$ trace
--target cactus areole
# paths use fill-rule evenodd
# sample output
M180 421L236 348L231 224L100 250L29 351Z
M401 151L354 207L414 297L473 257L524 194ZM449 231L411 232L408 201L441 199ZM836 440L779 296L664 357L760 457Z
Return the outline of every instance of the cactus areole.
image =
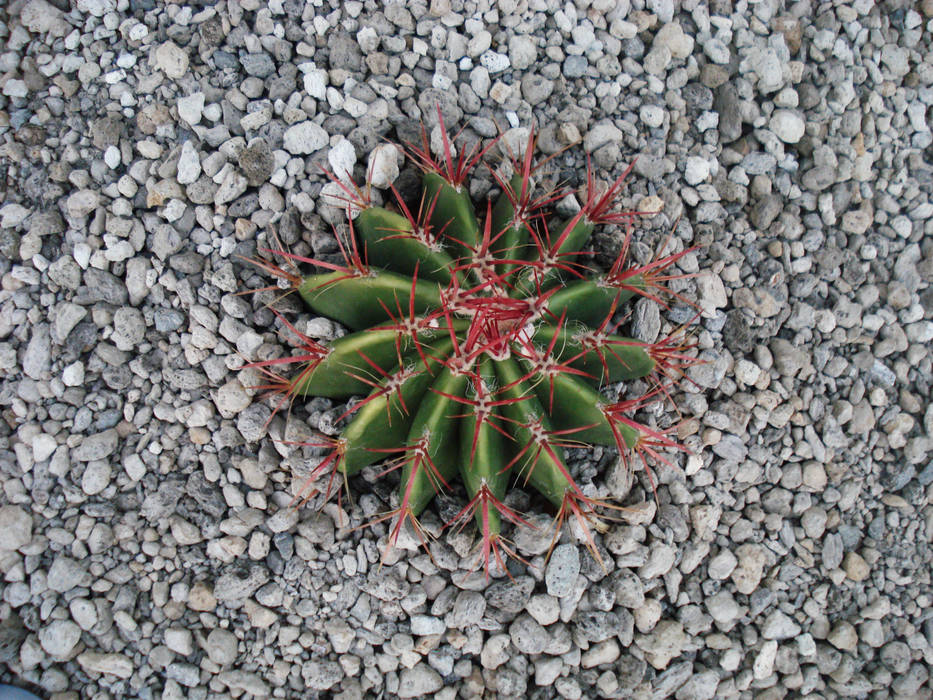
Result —
M397 507L378 520L391 522L390 546L407 522L425 542L418 517L434 497L461 480L469 502L448 526L475 518L480 538L478 560L487 570L515 553L503 536L503 520L522 528L529 524L505 502L510 483L529 485L555 508L557 529L566 518L576 521L595 552L587 524L597 524L596 511L607 504L584 494L567 465L565 450L590 444L614 446L628 465L664 462L669 452L683 448L668 433L634 421L630 415L645 404L670 398L669 388L695 360L678 334L650 344L616 334L615 318L629 300L639 295L664 303L671 268L687 250L636 267L627 261L636 212L615 211L615 202L631 166L608 187L600 191L589 168L580 210L566 221L550 217L550 206L567 192L536 192L533 129L521 158L511 157L514 175L507 179L492 170L500 195L474 208L466 178L483 160L489 147L454 156L441 119L442 153L435 159L423 131L423 144L406 149L423 173L421 206L408 207L396 191L392 210L372 205L367 192L341 179L348 212L354 210L347 242L335 233L344 260L335 263L274 251L287 265L256 261L264 270L286 280L312 312L335 319L351 331L326 346L309 339L278 313L286 328L301 340L301 354L249 364L271 379L262 387L281 393L275 410L297 397L361 398L340 417L341 435L322 438L311 446L326 449L301 494L331 496L349 476L379 461L401 472ZM590 268L583 250L596 226L622 226L626 232L617 259L607 272ZM644 378L653 389L635 400L613 401L604 396L614 383ZM310 274L297 272L299 262L318 269Z

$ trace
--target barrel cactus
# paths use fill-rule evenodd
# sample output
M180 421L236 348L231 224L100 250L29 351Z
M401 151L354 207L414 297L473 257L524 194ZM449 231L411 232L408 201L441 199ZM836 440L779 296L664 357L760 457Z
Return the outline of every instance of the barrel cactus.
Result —
M635 421L631 416L646 404L670 398L669 389L694 360L679 333L650 344L616 334L617 318L626 303L639 295L663 302L674 263L688 251L658 257L645 265L630 264L629 253L636 212L616 211L616 201L630 168L601 190L589 166L578 212L562 221L551 214L552 205L568 193L536 190L533 129L521 157L510 157L511 167L490 169L501 194L475 207L466 178L486 159L488 148L462 149L457 156L439 114L441 145L435 158L425 129L421 143L405 149L423 175L420 205L406 203L396 190L393 208L375 206L364 189L340 179L350 227L345 242L335 229L342 260L311 259L276 249L277 261L254 261L299 295L307 309L342 323L350 332L325 346L309 338L277 312L302 349L297 354L248 364L269 377L264 387L278 393L276 411L298 397L363 398L351 403L338 420L339 436L324 436L310 445L324 449L301 495L331 497L352 474L380 462L401 473L397 506L378 520L390 522L389 543L395 542L406 523L426 542L418 517L435 496L461 481L468 502L448 526L475 518L479 534L478 559L487 571L517 552L503 536L504 521L527 527L524 517L507 503L507 488L513 482L532 486L554 508L556 528L573 519L595 553L590 526L601 523L597 511L608 504L586 495L569 470L565 450L590 444L614 447L629 467L665 461L665 453L684 449L666 432ZM591 267L583 250L597 226L622 226L625 233L614 263L603 273ZM638 379L651 388L637 399L612 400L604 396L620 383ZM316 269L303 275L300 264Z

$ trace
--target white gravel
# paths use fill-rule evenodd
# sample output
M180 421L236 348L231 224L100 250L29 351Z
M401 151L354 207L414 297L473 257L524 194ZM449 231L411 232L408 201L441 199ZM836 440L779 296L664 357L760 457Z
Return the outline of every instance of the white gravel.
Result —
M56 698L367 697L671 697L680 700L799 697L928 698L933 657L933 461L933 203L933 45L933 3L648 0L351 2L185 4L27 0L1 7L0 133L7 188L0 212L0 679ZM637 261L690 248L669 284L698 308L676 299L666 308L640 301L621 331L654 341L686 323L702 359L676 392L681 415L654 406L642 416L675 429L691 454L668 455L671 466L628 477L610 450L572 451L571 467L589 492L624 505L594 537L601 565L569 527L554 541L545 505L517 486L508 499L540 529L504 532L524 562L487 578L477 571L471 531L442 530L461 494L429 507L422 520L435 539L430 548L384 552L387 526L360 527L391 506L391 481L374 466L352 482L353 497L322 509L289 507L321 452L297 444L317 433L337 434L338 402L301 399L272 418L259 372L239 371L245 362L279 356L293 340L268 308L298 309L275 289L239 295L274 283L242 261L279 242L300 257L334 255L332 224L345 230L345 193L321 168L361 182L369 171L376 202L392 184L415 202L417 174L395 143L420 140L422 119L437 145L437 107L467 142L496 137L520 150L533 123L542 155L554 157L534 175L544 186L581 186L588 158L601 183L638 158L620 194L623 207L656 213L637 220L631 253ZM595 265L614 259L624 232L609 227L592 241ZM325 343L345 331L327 318L302 318L297 327ZM468 185L477 202L496 192L484 165ZM556 205L569 217L581 204L571 195Z

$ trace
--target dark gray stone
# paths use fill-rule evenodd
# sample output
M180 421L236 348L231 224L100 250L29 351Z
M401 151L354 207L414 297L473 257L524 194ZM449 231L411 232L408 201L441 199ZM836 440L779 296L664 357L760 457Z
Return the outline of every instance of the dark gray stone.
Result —
M741 101L735 87L730 81L722 85L717 89L714 107L719 114L719 131L721 140L725 143L729 143L739 138L742 133L742 124Z
M253 76L260 78L265 78L271 75L275 72L275 64L271 56L265 53L252 54L248 53L241 53L240 58L240 63L247 74Z

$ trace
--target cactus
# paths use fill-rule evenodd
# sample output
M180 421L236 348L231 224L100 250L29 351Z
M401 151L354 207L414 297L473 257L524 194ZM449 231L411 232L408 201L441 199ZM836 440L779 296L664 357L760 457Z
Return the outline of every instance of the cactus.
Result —
M631 166L603 191L598 188L589 165L581 209L566 222L547 217L550 206L566 192L535 192L534 129L521 159L511 156L512 177L492 173L502 194L474 209L466 179L489 148L455 155L438 110L443 149L439 158L433 157L425 129L422 143L406 150L423 174L423 194L416 214L395 190L394 210L374 206L367 191L341 181L348 210L355 209L346 243L335 231L343 262L312 259L277 250L285 265L256 261L264 270L284 280L310 310L340 322L351 331L325 347L305 336L279 314L282 323L300 340L301 354L249 364L271 378L264 388L280 393L275 410L297 397L362 398L345 410L342 434L311 444L326 450L302 493L332 495L337 485L370 464L385 462L385 471L400 470L399 506L378 520L393 522L388 543L393 544L407 521L425 543L418 517L435 496L460 479L469 501L448 525L475 519L480 535L479 558L488 574L491 565L504 566L503 555L517 556L503 536L503 521L526 527L524 518L505 503L509 483L529 484L555 508L557 524L575 519L595 552L588 525L601 525L596 510L609 504L586 495L568 469L565 449L594 444L615 447L628 465L666 462L665 452L683 449L667 431L651 429L630 417L645 404L670 398L669 388L695 360L680 332L651 344L618 335L614 318L626 302L639 295L662 302L673 266L687 251L659 257L645 266L628 263L635 213L614 211L615 202ZM617 225L626 228L623 244L608 272L591 269L583 250L596 226ZM653 387L638 399L615 401L603 397L612 384L644 378ZM321 270L302 276L296 269L300 262ZM288 378L278 371L288 365L299 368Z

